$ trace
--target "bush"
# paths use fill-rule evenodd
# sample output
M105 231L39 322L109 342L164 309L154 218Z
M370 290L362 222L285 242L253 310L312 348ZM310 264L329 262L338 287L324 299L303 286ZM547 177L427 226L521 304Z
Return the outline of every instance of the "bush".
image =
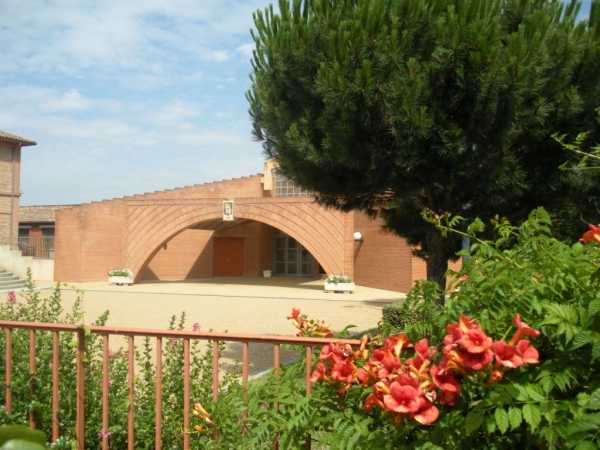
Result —
M414 339L425 336L435 343L441 342L447 332L445 325L456 322L462 313L474 317L490 336L503 339L511 332L510 322L516 311L521 313L522 320L542 332L535 342L540 354L540 364L515 370L503 375L504 383L463 384L458 402L451 409L441 406L439 420L427 427L419 426L409 421L393 422L394 415L374 407L370 412L364 411L364 391L353 384L339 400L339 408L348 412L347 417L341 417L329 435L332 442L351 442L356 448L373 449L412 448L425 449L457 449L474 448L497 449L519 448L530 449L592 449L600 447L600 244L565 243L552 237L549 216L542 208L532 212L527 221L517 227L501 221L493 223L494 240L483 240L476 234L485 228L479 220L470 226L468 234L472 239L471 256L460 272L452 274L460 283L460 289L448 294L445 307L433 307L435 297L425 283L412 290L405 303L393 307L384 326L385 333L403 329ZM465 233L450 228L447 218L438 218L437 225L445 232ZM332 379L344 374L338 366L336 374L323 372ZM375 385L373 395L384 387ZM374 338L374 345L381 345L381 340ZM418 336L418 330L430 332Z
M440 296L438 284L430 281L421 280L417 282L415 286L408 294L406 298L402 301L395 302L385 306L382 313L384 334L390 335L399 332L404 332L413 340L417 340L424 336L431 337L435 329L440 329L440 323L447 319L443 314L443 309L437 302ZM432 342L437 343L434 338Z

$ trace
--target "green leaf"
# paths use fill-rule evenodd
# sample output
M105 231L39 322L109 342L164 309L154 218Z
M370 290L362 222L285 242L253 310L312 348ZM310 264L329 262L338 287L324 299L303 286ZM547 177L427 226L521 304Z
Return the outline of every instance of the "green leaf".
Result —
M581 417L573 421L567 426L566 431L566 435L571 435L600 429L600 413L593 414L588 414Z
M515 407L511 407L509 410L508 414L509 420L511 427L513 430L517 428L521 425L522 421L522 415L520 409Z
M542 391L538 386L534 385L528 385L526 389L528 394L531 399L537 402L540 402L546 400L546 397L544 396Z
M12 439L3 445L0 450L46 450L46 447L37 443L22 439Z
M600 388L598 388L590 395L589 400L587 406L590 409L600 409Z
M526 404L523 408L523 418L530 426L533 429L537 428L537 427L541 421L541 416L539 408L533 404Z
M480 428L483 423L484 419L484 415L481 411L477 410L472 410L467 416L465 420L465 424L466 432L469 435L475 431Z
M491 415L486 418L486 429L489 434L490 432L490 434L495 432L497 427L496 425L495 418Z
M575 450L597 450L598 448L593 442L589 441L584 441L580 442L576 445Z
M600 299L596 299L589 304L588 311L590 316L593 317L596 315L600 314Z
M508 430L509 426L509 417L506 411L502 408L498 408L495 410L494 417L495 415L496 424L500 432L503 434Z
M11 440L24 440L44 445L46 442L46 437L43 432L36 430L31 430L28 426L14 425L0 426L0 445L4 444Z

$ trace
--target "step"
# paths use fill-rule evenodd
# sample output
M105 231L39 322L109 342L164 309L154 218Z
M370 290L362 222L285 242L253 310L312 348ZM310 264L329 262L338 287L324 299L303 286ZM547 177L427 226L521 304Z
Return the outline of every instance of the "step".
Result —
M11 279L19 279L18 277L11 273L5 272L7 273L0 273L0 280Z
M23 280L15 279L17 280L6 280L0 281L0 289L8 289L18 287L22 287L26 285L25 281Z

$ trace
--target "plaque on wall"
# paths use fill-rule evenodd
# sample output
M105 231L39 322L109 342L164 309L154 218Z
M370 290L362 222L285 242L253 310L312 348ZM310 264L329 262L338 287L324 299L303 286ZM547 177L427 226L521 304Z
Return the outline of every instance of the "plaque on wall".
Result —
M234 221L234 201L232 200L227 200L223 201L223 221Z

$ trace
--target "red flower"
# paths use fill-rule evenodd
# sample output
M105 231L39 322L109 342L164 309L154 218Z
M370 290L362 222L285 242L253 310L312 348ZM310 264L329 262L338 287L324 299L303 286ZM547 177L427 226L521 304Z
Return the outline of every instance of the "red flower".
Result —
M490 376L487 382L487 384L493 384L501 380L503 377L504 376L502 371L498 370L493 370L490 374Z
M460 351L459 354L460 362L462 366L473 371L477 371L481 370L489 364L493 359L494 355L492 351L488 349L482 353L471 353L464 351Z
M392 336L385 340L384 345L384 349L393 351L394 355L399 358L403 350L411 346L410 340L408 338L405 334L398 335Z
M300 317L301 311L299 308L292 308L292 310L291 315L287 317L287 319L296 320Z
M434 384L440 389L444 392L459 393L460 391L460 385L453 374L446 368L438 366L433 366L430 371Z
M350 362L345 363L339 362L340 363L335 363L331 371L331 379L335 381L344 383L351 384L353 380L354 368L353 364L349 363Z
M493 344L493 348L495 355L496 362L502 366L510 368L516 368L520 367L523 363L522 359L517 353L514 347L503 341L498 341Z
M414 413L418 411L420 406L419 397L420 397L420 393L418 389L410 385L403 385L398 382L393 382L390 386L390 394L384 395L383 401L386 408L393 412L402 413Z
M476 328L469 330L462 336L458 342L461 347L469 353L474 353L478 354L483 353L490 349L493 343L492 339L485 334L480 328Z
M600 243L600 225L596 226L596 225L589 224L588 227L588 231L585 232L580 239L580 242L585 243L592 243L590 242Z
M457 405L456 404L460 393L456 392L446 391L442 391L440 397L439 395L439 400L440 404L451 406Z
M326 376L327 368L322 362L318 362L315 369L312 374L311 377L311 382L316 382L321 380L325 380L325 381L329 379L327 375Z
M424 425L430 425L438 419L439 415L439 410L432 403L421 397L419 400L418 411L412 414L413 419L420 423Z
M531 346L530 342L526 340L520 340L515 348L517 353L525 364L535 364L539 363L539 353L535 347Z
M521 338L527 336L531 337L535 337L539 336L540 332L536 330L521 320L520 314L517 313L514 318L513 322L517 329L516 333L512 338L510 342L511 345L515 345Z
M462 336L470 330L479 328L478 324L474 320L470 319L466 316L461 314L459 318L459 323L451 324L447 326L447 334L444 339L444 344L447 346L454 344L462 338Z
M366 412L370 412L375 406L379 407L384 410L384 404L382 400L378 397L376 393L371 393L365 400L364 404L364 408Z

